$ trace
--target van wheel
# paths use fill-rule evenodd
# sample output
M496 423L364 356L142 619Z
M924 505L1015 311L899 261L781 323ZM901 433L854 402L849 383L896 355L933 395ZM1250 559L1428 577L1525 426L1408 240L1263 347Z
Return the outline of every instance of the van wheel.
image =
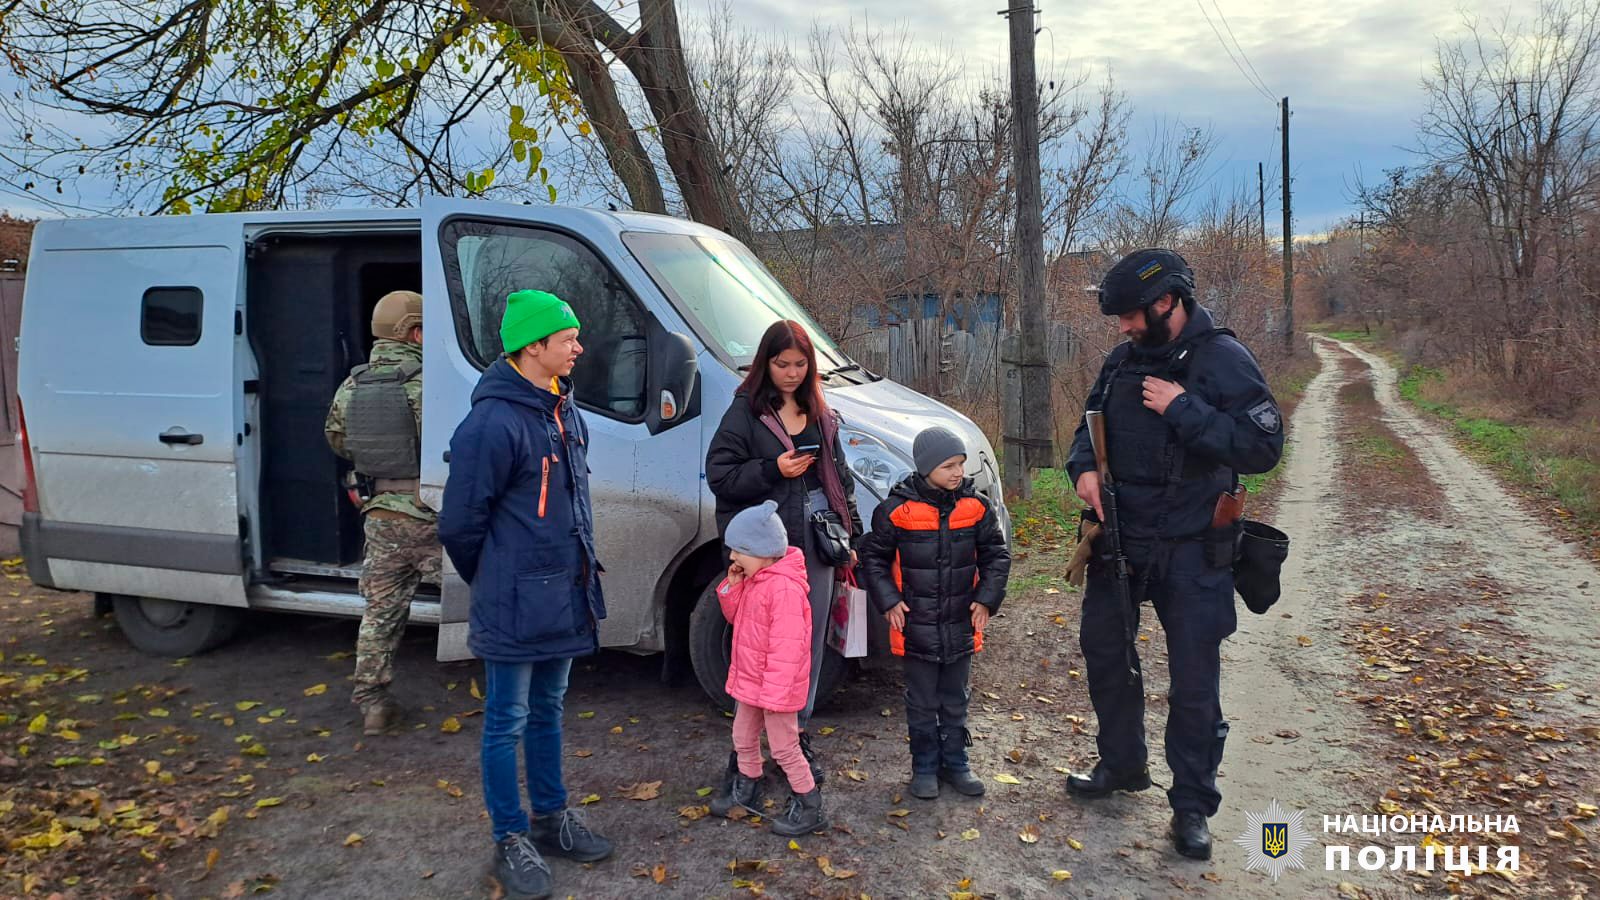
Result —
M112 601L116 620L120 628L136 649L148 654L167 657L186 657L200 654L223 643L233 635L241 620L241 611L234 608L161 599L114 595Z
M723 616L716 593L721 577L720 573L702 592L691 617L689 641L691 661L698 681L709 698L724 711L732 712L735 704L725 689L730 663L732 627ZM844 681L850 668L848 660L829 647L824 653L817 694L818 708Z

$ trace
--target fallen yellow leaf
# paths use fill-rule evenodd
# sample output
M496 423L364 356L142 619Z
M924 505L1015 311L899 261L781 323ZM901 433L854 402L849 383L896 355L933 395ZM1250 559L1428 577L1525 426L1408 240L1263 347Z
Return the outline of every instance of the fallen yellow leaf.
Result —
M975 828L971 828L962 832L960 836L963 840L969 841L974 840L980 837L980 831Z
M1068 870L1054 870L1051 875L1052 878L1057 881L1063 881L1068 880L1072 877L1072 873Z
M1068 845L1073 849L1077 851L1081 851L1085 848L1081 842L1074 838L1069 837L1067 840Z
M324 683L320 683L304 689L303 694L308 697L321 695L327 693L327 685Z
M1030 824L1023 828L1019 835L1019 839L1023 842L1029 844L1035 843L1039 840L1040 834L1040 830L1036 825Z
M283 803L283 799L279 797L269 797L256 800L256 808L266 808L279 806Z
M994 776L994 780L999 783L1010 785L1021 785L1020 779L1008 773L1001 773Z
M484 696L475 678L470 679L470 695L476 699L483 700Z
M454 717L449 717L441 723L440 728L441 732L448 733L458 733L461 729L461 725L458 719Z
M326 756L314 752L307 755L306 760L309 763L319 763L325 760Z
M819 729L819 734L826 736L831 734L835 732L835 728L831 726L826 726Z
M581 800L581 805L585 805L585 806L600 802L602 798L597 794L589 794Z
M48 718L46 714L41 713L34 718L29 724L27 729L30 734L42 734L46 732L48 727Z
M795 839L791 839L788 844L788 849L798 852L802 850L801 846L797 842Z
M154 776L161 770L161 764L159 761L151 760L144 763L144 767L148 774Z
M261 705L260 701L240 701L235 704L236 711L247 712ZM151 714L154 714L153 709Z
M360 844L364 841L364 837L361 834L352 832L344 840L344 846L348 847Z

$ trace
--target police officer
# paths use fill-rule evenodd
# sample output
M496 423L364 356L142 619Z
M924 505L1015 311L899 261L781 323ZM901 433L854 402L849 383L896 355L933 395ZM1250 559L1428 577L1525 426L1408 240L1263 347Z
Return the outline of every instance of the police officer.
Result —
M1105 276L1098 288L1101 313L1118 318L1124 341L1109 354L1087 400L1087 409L1103 411L1107 433L1109 470L1116 486L1124 552L1129 560L1132 609L1122 602L1105 546L1095 546L1083 601L1080 638L1098 730L1099 760L1090 773L1069 776L1068 791L1079 798L1100 798L1118 790L1137 791L1150 787L1144 731L1144 688L1136 650L1128 648L1125 614L1137 621L1139 602L1149 599L1166 633L1171 683L1164 752L1174 781L1167 794L1172 809L1171 836L1180 855L1208 860L1212 843L1207 821L1220 806L1216 775L1228 730L1219 699L1220 644L1236 627L1231 566L1234 528L1211 528L1220 495L1235 489L1238 474L1268 472L1280 459L1284 437L1277 407L1253 354L1195 301L1193 272L1179 254L1165 249L1144 249L1125 256ZM1079 424L1067 464L1079 498L1103 515L1101 482L1086 422Z
M421 581L437 582L442 560L435 513L416 499L420 473L422 296L414 291L394 291L380 298L372 314L371 331L375 340L367 363L356 367L335 394L324 428L333 451L352 462L358 480L367 487L363 503L365 554L360 590L367 603L359 631L352 700L362 711L364 734L376 736L399 724L401 711L389 692L393 665L416 588Z

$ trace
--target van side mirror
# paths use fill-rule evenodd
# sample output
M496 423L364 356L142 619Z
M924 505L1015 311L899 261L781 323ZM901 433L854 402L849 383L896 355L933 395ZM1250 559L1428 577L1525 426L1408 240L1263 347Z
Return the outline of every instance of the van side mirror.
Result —
M653 435L697 417L700 405L700 391L697 354L694 342L684 334L662 330L653 333L650 350L646 424Z

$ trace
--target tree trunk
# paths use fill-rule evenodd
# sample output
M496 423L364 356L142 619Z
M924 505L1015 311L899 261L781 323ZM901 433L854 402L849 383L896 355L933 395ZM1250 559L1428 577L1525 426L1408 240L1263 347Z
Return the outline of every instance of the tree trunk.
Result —
M613 170L629 195L631 206L638 211L663 214L667 213L663 189L654 167L621 103L615 83L592 35L574 28L570 17L547 9L541 0L487 0L476 7L486 18L514 27L527 41L541 43L558 51L567 63L575 90Z
M729 181L727 172L717 153L707 121L691 87L673 0L641 0L639 34L619 56L640 83L657 123L666 158L678 184L690 217L747 242L751 235L747 217Z

